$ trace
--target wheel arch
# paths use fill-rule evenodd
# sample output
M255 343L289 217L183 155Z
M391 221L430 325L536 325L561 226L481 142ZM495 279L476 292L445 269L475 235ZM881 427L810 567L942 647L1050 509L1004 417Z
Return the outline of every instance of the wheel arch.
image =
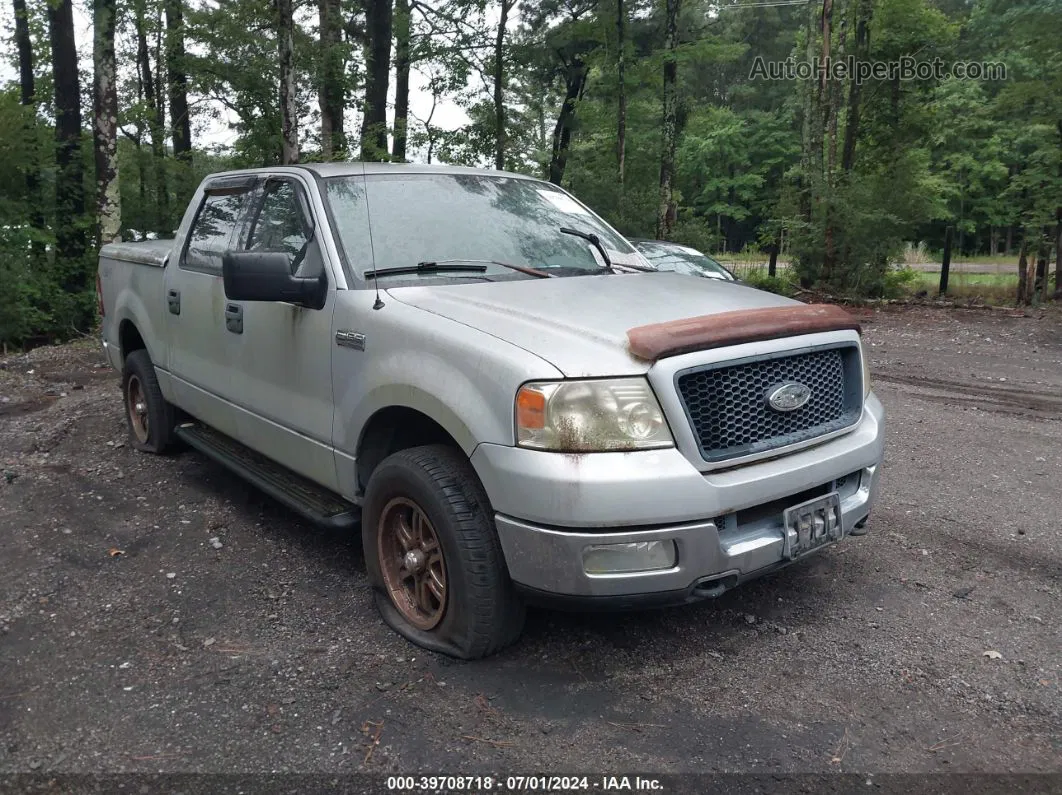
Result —
M476 446L466 425L455 417L435 416L407 404L390 404L379 408L366 421L359 436L355 454L355 468L356 486L358 493L363 493L370 477L380 462L393 453L414 447L433 444L442 444L461 450L467 458Z

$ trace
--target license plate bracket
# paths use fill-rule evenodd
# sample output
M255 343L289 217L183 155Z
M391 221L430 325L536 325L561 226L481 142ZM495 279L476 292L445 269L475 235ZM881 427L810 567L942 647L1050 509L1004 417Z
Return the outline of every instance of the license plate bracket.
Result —
M838 540L842 537L843 531L841 519L839 492L832 492L786 509L783 514L784 532L783 558L792 560Z

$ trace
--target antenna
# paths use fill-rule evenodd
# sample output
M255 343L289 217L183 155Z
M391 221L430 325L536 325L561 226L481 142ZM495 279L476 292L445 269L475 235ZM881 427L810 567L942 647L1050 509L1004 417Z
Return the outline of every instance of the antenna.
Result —
M370 249L373 253L374 266L375 268L375 252L372 239L371 222L372 217L369 199L368 181L365 177L364 163L362 163L362 181L365 191L366 217L366 226L368 233ZM375 300L372 309L377 310L382 309L385 305L380 296L379 284L378 280L374 276Z

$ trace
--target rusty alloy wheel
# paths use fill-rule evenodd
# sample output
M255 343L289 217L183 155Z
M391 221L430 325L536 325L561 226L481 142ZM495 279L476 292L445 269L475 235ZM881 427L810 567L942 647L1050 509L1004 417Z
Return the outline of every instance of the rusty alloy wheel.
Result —
M131 426L137 441L142 444L147 443L150 431L147 399L140 378L136 375L130 375L127 382L125 395L127 410Z
M435 529L421 508L412 500L402 497L397 497L388 502L381 512L377 528L377 551L381 573L392 602L406 621L419 630L430 630L437 626L444 616L447 605L447 573L442 547Z

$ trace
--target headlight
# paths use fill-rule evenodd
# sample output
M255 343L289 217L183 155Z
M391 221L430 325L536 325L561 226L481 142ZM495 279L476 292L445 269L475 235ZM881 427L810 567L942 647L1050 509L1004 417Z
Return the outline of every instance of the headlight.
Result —
M861 345L860 350L860 354L862 365L862 370L864 397L866 398L869 394L871 390L871 381L869 365L869 361L865 351Z
M673 440L659 405L644 377L585 381L527 383L519 390L516 400L516 421L517 443L524 447L563 452L595 452L660 448L673 446Z

